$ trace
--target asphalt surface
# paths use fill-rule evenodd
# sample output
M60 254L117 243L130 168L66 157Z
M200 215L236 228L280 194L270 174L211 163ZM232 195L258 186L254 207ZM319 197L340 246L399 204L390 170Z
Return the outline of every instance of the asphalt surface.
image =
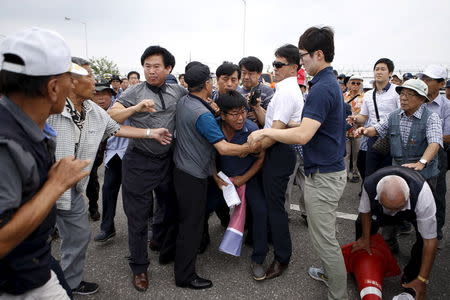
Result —
M172 264L162 266L158 264L158 253L149 250L150 264L149 270L150 286L146 292L139 292L134 289L131 282L131 274L126 257L129 253L128 248L126 218L123 211L121 197L119 197L116 219L116 236L111 240L102 244L93 241L93 236L99 232L100 222L91 222L92 238L87 254L84 280L97 282L100 286L99 293L89 296L76 296L76 299L268 299L327 299L327 289L324 283L313 280L308 276L307 271L310 266L320 266L320 262L311 245L306 226L298 211L289 210L290 228L293 247L292 259L288 269L282 276L274 279L257 282L250 277L250 261L251 249L247 246L243 246L241 257L235 257L222 253L218 249L224 230L216 216L211 217L210 222L211 243L206 252L197 258L197 273L201 276L212 280L214 286L206 290L197 291L175 287ZM438 251L427 292L427 299L450 299L450 241L449 225L444 228L444 248ZM356 214L359 201L360 184L348 183L339 205L339 213ZM341 246L354 240L354 221L347 219L337 218L337 237ZM408 259L414 235L399 236L400 252L396 256L402 269ZM383 283L383 299L389 299L402 292L399 276L385 279ZM350 299L359 299L359 295L353 275L348 275L348 293ZM55 256L59 257L59 239L53 244ZM272 262L272 249L265 262L266 267ZM103 176L103 167L99 171L101 183ZM296 196L299 190L295 186ZM447 208L447 220L450 218Z

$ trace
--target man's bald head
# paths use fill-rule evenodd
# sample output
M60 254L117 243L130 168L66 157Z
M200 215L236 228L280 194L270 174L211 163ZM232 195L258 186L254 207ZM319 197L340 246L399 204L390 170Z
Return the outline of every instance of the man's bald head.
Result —
M410 191L409 187L405 180L401 177L396 175L389 175L382 178L377 185L377 194L379 197L379 202L386 208L393 211L398 211L404 208L407 203L409 197Z

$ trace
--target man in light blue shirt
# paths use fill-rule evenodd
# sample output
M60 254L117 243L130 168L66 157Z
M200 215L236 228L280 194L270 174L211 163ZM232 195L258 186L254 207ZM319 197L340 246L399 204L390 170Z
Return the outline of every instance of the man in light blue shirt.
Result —
M128 146L128 138L117 137L113 136L107 140L103 161L105 168L104 182L102 189L102 219L100 227L100 233L95 236L94 240L98 242L105 242L115 236L114 220L116 209L118 195L122 180L122 159ZM114 104L115 100L113 98L114 92L109 86L98 84L96 86L96 93L94 96L93 101L106 110ZM125 120L124 124L129 125L128 120Z
M443 236L442 229L445 223L445 214L446 206L445 197L447 189L446 188L446 179L447 165L446 144L450 143L450 103L445 96L439 93L440 89L444 87L447 76L447 71L444 67L436 65L430 65L424 71L421 79L428 85L428 97L430 101L427 106L428 109L438 114L442 122L442 129L444 148L440 148L438 154L438 163L439 173L437 181L435 197L436 205L437 231L437 236L438 240L442 240Z

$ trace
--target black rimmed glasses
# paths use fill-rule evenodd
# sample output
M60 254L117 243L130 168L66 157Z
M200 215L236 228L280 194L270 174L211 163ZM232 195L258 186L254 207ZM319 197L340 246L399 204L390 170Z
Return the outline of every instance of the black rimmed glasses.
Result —
M238 119L240 115L241 116L245 118L247 114L247 110L245 109L243 109L239 111L234 113L227 113L229 112L225 113L230 116L234 119Z

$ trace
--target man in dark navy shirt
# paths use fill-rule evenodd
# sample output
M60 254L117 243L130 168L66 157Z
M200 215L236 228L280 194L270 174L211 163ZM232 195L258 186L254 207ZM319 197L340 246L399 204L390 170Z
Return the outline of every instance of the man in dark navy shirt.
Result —
M300 37L299 44L300 60L308 74L315 77L311 80L311 89L303 109L302 121L299 127L282 130L269 128L252 133L249 137L250 146L257 146L260 140L267 137L283 143L304 145L305 191L305 202L311 240L315 249L324 265L325 270L318 268L310 268L309 275L315 279L326 281L329 288L328 299L347 299L346 270L340 247L337 241L335 232L336 210L346 183L346 173L343 159L345 148L345 114L341 92L331 66L334 56L334 34L331 28L327 27L320 28L311 27Z
M253 248L253 252L251 258L252 277L256 280L262 280L266 278L266 273L263 264L268 251L267 240L267 206L262 187L261 177L259 172L263 165L265 152L263 151L257 156L250 155L245 157L240 157L225 155L220 155L217 160L217 170L226 174L237 188L245 184L245 196L250 209L250 214L246 218L249 230L248 236L252 236ZM258 129L257 125L246 118L248 111L247 101L241 94L236 91L230 91L219 96L217 103L221 112L219 124L226 140L231 143L240 145L245 144L250 133ZM226 183L220 180L218 176L214 175L217 185L220 187ZM218 193L219 197L212 197L217 198L224 202L222 194Z

